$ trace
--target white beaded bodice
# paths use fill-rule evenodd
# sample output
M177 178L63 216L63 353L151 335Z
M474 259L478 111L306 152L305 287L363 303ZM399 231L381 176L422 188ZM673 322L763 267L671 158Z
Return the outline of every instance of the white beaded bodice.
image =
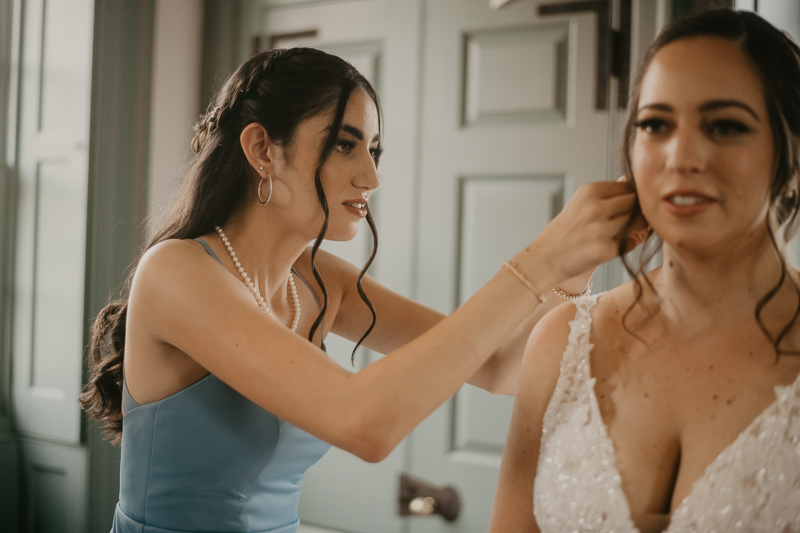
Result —
M639 533L632 521L629 506L621 487L621 478L617 469L614 447L603 423L594 390L595 381L590 372L590 352L591 310L600 294L576 300L577 312L570 324L569 341L562 358L560 376L544 416L542 437L534 490L534 513L542 533L579 532ZM667 533L707 532L718 533L734 531L800 533L800 375L791 386L775 388L777 399L754 420L707 468L704 475L695 482L690 493L673 513Z

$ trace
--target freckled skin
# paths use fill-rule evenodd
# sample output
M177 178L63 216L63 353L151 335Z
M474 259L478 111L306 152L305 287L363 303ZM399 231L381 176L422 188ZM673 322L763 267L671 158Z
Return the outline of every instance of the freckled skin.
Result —
M616 458L632 513L660 513L673 511L712 461L774 398L773 386L798 375L798 361L782 358L777 368L773 351L754 318L755 303L765 293L763 265L751 266L749 276L732 277L732 267L742 269L742 259L774 256L766 235L766 201L772 177L774 147L759 71L735 45L720 38L681 39L659 50L643 79L636 121L657 120L656 125L637 128L631 154L634 178L643 215L663 240L664 267L649 274L658 294L646 293L644 300L657 312L647 320L635 311L629 325L644 342L632 338L620 323L620 316L632 306L632 289L621 287L601 298L593 313L604 327L593 327L592 368L602 414L615 447L629 452ZM672 191L693 191L716 200L697 216L679 216L671 212L666 199ZM721 101L739 101L755 112L756 117L738 107L703 111L705 103ZM728 127L731 123L746 123L744 130ZM604 414L614 411L613 421Z

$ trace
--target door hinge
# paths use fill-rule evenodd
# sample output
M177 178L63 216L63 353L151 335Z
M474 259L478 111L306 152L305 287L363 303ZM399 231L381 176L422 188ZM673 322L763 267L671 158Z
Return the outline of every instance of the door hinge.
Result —
M583 12L594 12L597 16L596 62L595 83L595 110L607 110L609 106L608 81L613 74L618 80L617 109L623 109L627 106L630 63L631 19L631 0L620 0L619 30L612 30L610 16L611 0L577 0L560 3L538 5L538 14L542 16Z

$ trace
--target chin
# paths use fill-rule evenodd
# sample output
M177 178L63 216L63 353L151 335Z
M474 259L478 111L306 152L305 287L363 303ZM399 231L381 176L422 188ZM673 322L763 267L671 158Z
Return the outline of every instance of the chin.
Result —
M329 228L324 239L332 241L344 242L353 240L356 236L358 232L358 227L357 225L351 228Z

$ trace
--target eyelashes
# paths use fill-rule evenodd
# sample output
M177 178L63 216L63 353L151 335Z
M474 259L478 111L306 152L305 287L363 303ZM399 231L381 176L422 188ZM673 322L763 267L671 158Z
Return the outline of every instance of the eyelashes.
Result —
M357 144L353 141L345 140L338 140L336 145L336 149L340 152L344 154L349 154L355 146Z
M370 150L370 153L374 162L375 162L376 167L378 166L381 156L384 150L382 146L377 147Z
M666 120L652 118L634 122L634 125L636 128L650 134L656 134L663 133L667 125Z
M348 155L356 148L357 142L345 139L340 139L336 145L336 150L343 154ZM377 167L381 156L383 152L383 146L378 146L369 150L371 158L372 158L375 165Z
M711 122L707 127L709 132L719 136L728 136L747 133L751 131L748 126L736 120L725 119L722 119Z
M700 124L701 129L709 138L722 140L731 139L751 132L752 130L748 125L738 120L727 118L720 118ZM643 132L653 136L657 136L666 135L676 127L668 120L660 118L650 118L634 122L634 127Z

